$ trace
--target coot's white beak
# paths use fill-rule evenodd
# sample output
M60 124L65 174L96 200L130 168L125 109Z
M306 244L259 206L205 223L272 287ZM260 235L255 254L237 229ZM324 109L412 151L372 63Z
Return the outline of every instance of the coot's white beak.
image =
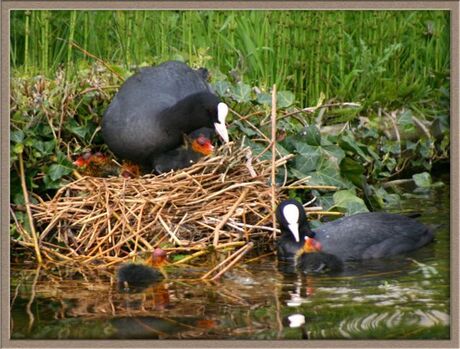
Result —
M300 241L299 232L299 227L298 223L290 223L292 224L288 224L288 226L294 237L297 243L298 242Z
M295 205L291 204L287 204L283 209L283 214L288 224L288 227L297 242L301 241L300 240L299 227L298 220L299 222L299 216L300 216L298 208Z
M215 128L217 133L218 133L225 143L229 142L229 138L227 129L225 123L226 117L228 113L228 106L224 103L220 102L217 107L218 111L218 122L214 123Z

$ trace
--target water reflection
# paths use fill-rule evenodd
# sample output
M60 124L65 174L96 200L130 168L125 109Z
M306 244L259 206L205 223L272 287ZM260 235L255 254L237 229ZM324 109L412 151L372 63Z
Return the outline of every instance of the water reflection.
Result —
M11 300L12 307L11 328L12 338L109 338L168 339L187 338L232 339L263 339L374 338L383 339L428 338L432 339L449 338L449 231L447 224L438 230L435 243L408 254L387 259L348 263L341 272L333 274L301 274L284 269L277 264L273 255L237 267L228 272L218 284L185 280L203 274L202 269L177 268L169 275L170 279L154 284L138 293L125 293L118 290L113 270L95 271L86 270L78 271L61 269L51 270L12 269ZM448 186L423 199L422 222L427 223L449 222ZM395 210L418 208L422 206L412 198L406 205Z

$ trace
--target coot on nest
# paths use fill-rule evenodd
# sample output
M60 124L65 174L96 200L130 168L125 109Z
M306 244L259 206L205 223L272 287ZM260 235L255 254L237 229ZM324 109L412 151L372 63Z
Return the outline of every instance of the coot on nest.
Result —
M110 104L103 117L102 132L105 142L116 156L149 167L156 156L179 147L183 141L183 135L203 127L214 128L224 141L228 143L228 135L225 123L228 108L212 90L206 79L205 70L193 70L185 64L177 61L168 61L157 66L142 69L136 74L125 81Z

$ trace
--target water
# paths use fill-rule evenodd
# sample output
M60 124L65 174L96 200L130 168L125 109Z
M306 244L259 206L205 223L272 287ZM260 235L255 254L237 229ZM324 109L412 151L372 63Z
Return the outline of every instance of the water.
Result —
M438 229L435 242L412 253L391 258L348 264L344 272L334 275L286 275L278 271L274 257L270 256L233 268L219 283L205 283L189 279L194 276L199 277L207 271L205 267L181 267L170 272L170 279L136 294L119 293L113 271L27 270L18 266L12 267L11 298L12 307L11 326L11 339L111 339L115 338L160 339L370 339L449 339L450 328L449 279L449 185L425 193L410 193L400 206L390 208L394 212L415 210L423 215L418 219L427 224L446 223Z

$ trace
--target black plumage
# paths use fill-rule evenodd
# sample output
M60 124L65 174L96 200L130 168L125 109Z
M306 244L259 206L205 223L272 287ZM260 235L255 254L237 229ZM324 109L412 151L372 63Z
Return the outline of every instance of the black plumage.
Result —
M205 79L207 75L205 70L195 71L183 63L175 61L169 61L157 66L142 69L136 74L125 81L107 109L103 118L102 131L105 142L116 156L149 167L153 158L158 155L176 148L182 144L184 135L202 127L215 128L224 140L228 142L228 136L225 124L225 118L228 108L213 91Z
M312 231L308 223L304 208L298 201L292 199L281 202L277 209L277 217L282 233L277 248L278 259L295 265L303 271L328 270L336 271L341 269L343 262L357 260L388 257L418 249L432 241L434 237L432 230L423 224L411 218L402 215L379 212L373 212L361 213L341 218L324 224ZM319 249L315 251L307 251L306 242L309 238L311 243Z

